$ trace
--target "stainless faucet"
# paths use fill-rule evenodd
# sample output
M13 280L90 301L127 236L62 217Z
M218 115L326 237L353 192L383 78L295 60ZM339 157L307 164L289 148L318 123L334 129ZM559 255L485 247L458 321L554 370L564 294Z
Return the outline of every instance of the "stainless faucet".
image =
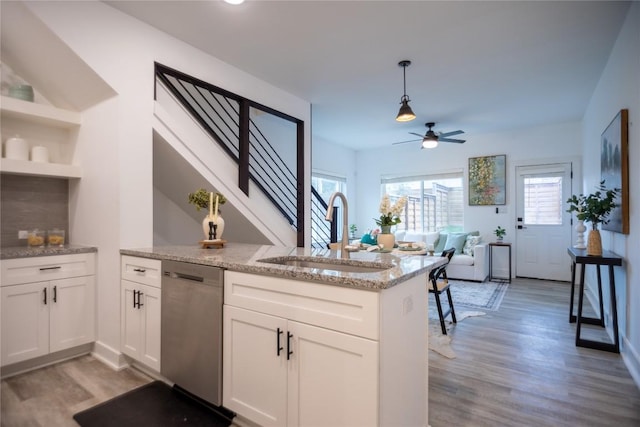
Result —
M348 220L348 205L347 200L344 194L340 192L334 192L330 197L328 202L328 206L326 215L325 219L330 222L333 221L333 206L335 198L338 197L342 200L343 206L343 227L342 231L341 252L341 256L346 259L349 255L345 248L348 244L348 230L347 226Z

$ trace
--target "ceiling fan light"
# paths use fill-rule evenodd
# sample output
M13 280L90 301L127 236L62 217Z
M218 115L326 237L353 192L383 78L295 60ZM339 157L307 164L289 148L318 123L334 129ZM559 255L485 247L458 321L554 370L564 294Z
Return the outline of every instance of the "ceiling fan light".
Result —
M435 148L438 146L438 140L433 138L427 137L425 137L422 142L422 147L423 149L428 148L426 149Z
M401 106L398 114L395 121L402 122L407 122L412 120L416 118L416 117L411 108L408 104L409 100L408 97L403 97L401 101Z

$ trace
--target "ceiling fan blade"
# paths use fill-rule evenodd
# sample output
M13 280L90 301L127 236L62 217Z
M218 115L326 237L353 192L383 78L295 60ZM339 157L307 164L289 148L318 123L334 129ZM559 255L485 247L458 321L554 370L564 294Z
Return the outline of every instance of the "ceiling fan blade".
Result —
M396 142L395 142L391 145L396 145L401 144L415 142L422 141L422 136L421 139L415 140L411 140Z
M458 143L462 143L466 142L466 140L456 139L447 138L439 137L438 140L440 142L447 142Z
M410 132L408 133L419 137L424 138L424 135L423 134L419 134L414 132Z
M440 137L447 137L462 134L465 132L461 130L457 130L455 131L440 133L439 134Z

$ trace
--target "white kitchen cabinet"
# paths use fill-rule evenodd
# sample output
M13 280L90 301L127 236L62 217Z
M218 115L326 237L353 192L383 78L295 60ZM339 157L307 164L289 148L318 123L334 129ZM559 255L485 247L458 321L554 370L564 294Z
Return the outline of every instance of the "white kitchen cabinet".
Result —
M57 256L15 259L3 261L0 294L2 309L2 365L4 366L95 341L95 256L91 254Z
M161 282L160 277L161 261L127 256L121 256L121 341L121 351L134 359L159 372L160 364L161 291Z
M225 305L224 311L225 337L224 345L227 374L222 384L230 384L224 405L263 426L302 425L311 420L314 425L376 425L377 411L369 410L377 404L377 380L378 344L374 341L277 317Z
M75 146L76 130L81 124L81 113L62 109L49 105L35 103L9 97L2 96L0 100L1 123L1 133L5 139L17 135L27 140L30 146L41 145L48 147L50 163L44 163L4 158L0 160L2 173L68 178L80 178L82 174L81 168L71 163Z
M421 275L393 288L381 291L349 288L279 278L227 271L225 275L225 289L223 363L223 405L245 418L260 425L296 426L317 425L346 426L408 425L426 425L427 402L426 335L426 277ZM421 326L412 326L412 322L423 322Z

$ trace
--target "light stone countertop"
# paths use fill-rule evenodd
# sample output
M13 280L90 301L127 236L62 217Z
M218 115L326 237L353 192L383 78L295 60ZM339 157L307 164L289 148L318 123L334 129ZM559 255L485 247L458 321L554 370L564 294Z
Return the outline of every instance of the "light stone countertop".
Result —
M435 267L445 263L447 259L441 257L392 253L375 253L363 251L349 253L349 259L341 259L339 251L332 251L325 249L316 249L235 243L226 243L223 248L202 249L198 246L163 246L139 249L121 249L120 254L162 260L170 260L218 267L234 271L273 276L343 286L376 290L390 288L411 278L428 272ZM340 259L340 263L356 265L363 262L372 262L389 265L391 267L381 272L345 272L327 269L299 267L266 263L258 261L265 258L276 258L289 256L314 257Z
M65 245L62 247L54 247L32 248L25 246L1 248L0 251L0 259L6 259L25 258L47 256L64 255L86 253L97 252L97 248L92 246L70 245Z

